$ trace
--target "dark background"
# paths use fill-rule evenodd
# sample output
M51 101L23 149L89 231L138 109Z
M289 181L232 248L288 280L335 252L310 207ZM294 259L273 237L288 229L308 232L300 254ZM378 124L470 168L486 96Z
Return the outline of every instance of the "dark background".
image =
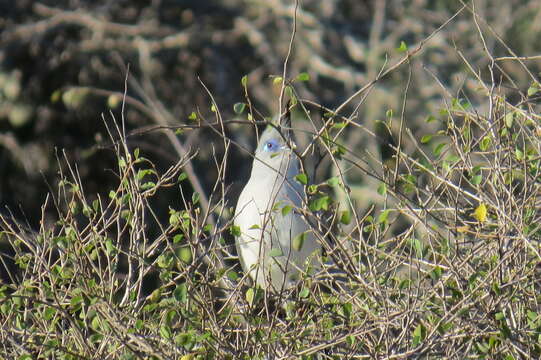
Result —
M172 114L168 125L185 125L192 110L198 112L209 121L214 121L210 98L198 79L210 90L224 119L246 119L235 115L232 105L246 100L240 79L247 74L250 100L261 115L271 117L278 111L278 90L269 75L281 75L292 32L294 2L285 0L263 1L226 0L222 1L5 1L0 1L0 206L9 208L18 217L25 217L33 227L37 227L47 193L55 191L60 171L67 163L74 164L89 196L99 193L106 195L118 180L115 175L116 162L103 119L111 123L120 119L120 107L109 107L109 92L123 92L128 63L131 77L141 85L140 89L128 84L128 95L151 107L148 97ZM295 85L300 96L333 109L378 74L381 68L395 63L404 54L397 51L402 40L413 49L453 15L462 5L457 1L411 1L313 0L302 2L297 18L297 32L288 68L290 78L307 71L311 80ZM384 118L388 109L400 112L408 72L413 73L405 112L409 128L420 138L427 115L436 114L443 105L443 94L466 98L475 105L475 90L464 75L469 72L461 57L465 57L481 77L490 80L486 67L487 58L483 52L478 29L472 26L471 14L466 9L428 41L409 66L401 67L377 85L355 113L356 99L342 113L373 130L375 120ZM490 24L479 24L483 32L495 32L518 54L538 54L541 49L541 12L538 1L476 1L476 9ZM217 179L212 157L213 145L219 159L223 153L222 141L213 131L203 129L185 132L177 136L185 148L200 151L194 160L194 170L207 194ZM143 131L141 135L128 137L129 146L139 148L162 172L179 158L161 131ZM250 162L243 151L233 146L225 181L232 186L230 196L233 202L249 172ZM496 76L503 89L517 87L525 91L530 84L527 73L515 61L500 65L519 82L511 83L496 70ZM125 115L128 131L158 124L156 119L128 104ZM254 148L254 127L236 124L227 127L227 136L249 148ZM345 140L350 148L366 147L378 153L382 150L363 135L345 133ZM166 212L167 206L182 207L178 189L171 189L155 200ZM486 46L494 56L508 55L508 50L490 36ZM45 210L46 217L54 222L56 210L50 205ZM70 92L75 87L89 87L80 97ZM541 60L528 62L533 71L540 70ZM296 127L310 129L308 122L299 122ZM363 183L362 176L351 180Z

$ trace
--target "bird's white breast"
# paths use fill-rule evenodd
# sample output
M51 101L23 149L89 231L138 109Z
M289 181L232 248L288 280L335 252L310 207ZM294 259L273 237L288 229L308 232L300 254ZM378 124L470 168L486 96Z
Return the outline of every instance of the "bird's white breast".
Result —
M288 287L293 276L298 273L298 268L302 267L306 258L319 247L311 233L307 235L307 240L300 251L292 250L292 240L298 235L309 229L306 223L295 209L301 207L302 203L300 192L302 188L299 184L276 173L276 176L271 176L267 178L251 178L240 195L236 210L235 223L240 229L241 235L237 239L237 248L244 270L249 272L251 277L263 288L268 288L270 278L273 287L278 290L283 286ZM293 209L283 216L282 211L284 206L289 206Z

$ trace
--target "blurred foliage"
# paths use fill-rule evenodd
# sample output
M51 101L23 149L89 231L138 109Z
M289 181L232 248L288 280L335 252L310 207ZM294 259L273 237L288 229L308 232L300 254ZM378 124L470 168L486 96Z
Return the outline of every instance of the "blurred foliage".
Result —
M101 171L112 167L113 159L100 113L108 113L108 94L102 91L123 92L126 73L124 66L129 63L131 76L141 82L141 90L129 86L127 93L144 102L150 98L160 102L173 116L169 125L183 124L192 111L198 110L205 116L212 116L209 99L197 78L209 88L225 119L234 117L233 104L243 100L244 94L238 80L248 74L250 99L263 116L272 116L278 111L277 90L268 75L281 74L291 36L294 3L290 1L128 1L76 1L10 1L0 3L0 129L2 136L0 151L0 202L16 211L21 207L33 223L40 215L40 206L48 190L46 183L54 184L58 168L54 149L65 151L70 160L78 163L80 174L90 192L98 192L113 180ZM288 67L289 74L309 72L311 81L296 85L299 95L333 109L401 55L396 49L402 40L412 48L445 22L462 6L459 2L439 1L341 1L313 0L303 2L297 14L297 34ZM399 109L408 71L412 76L406 111L410 128L415 132L424 126L422 120L442 106L442 97L450 93L477 103L462 57L485 79L491 76L485 70L488 60L483 54L483 45L496 57L509 54L493 35L483 44L470 14L464 10L425 45L424 51L415 57L410 68L394 72L375 87L359 109L354 102L346 108L346 113L356 109L356 121L371 128L375 119L383 119L387 109ZM539 51L539 10L536 1L502 1L475 1L476 10L483 20L478 23L484 33L489 33L484 21L518 54L534 54ZM152 133L128 139L130 145L139 147L162 169L176 158L159 133ZM186 146L200 148L195 167L202 168L210 160L211 148L199 145L217 141L212 131L196 131L180 137ZM512 78L502 76L498 67L493 75L503 87L518 87L524 91L528 86L527 73L517 62L503 62L501 66ZM129 130L155 123L155 119L129 106L125 114ZM373 139L352 132L345 137L350 149L361 145L377 154L380 150ZM253 130L248 127L231 126L228 133L242 145L254 146L245 139ZM199 171L198 175L208 190L216 174L212 171ZM229 182L245 177L249 168L247 164L230 170L230 174L242 173L240 177L228 175ZM70 97L70 87L88 87L87 96ZM233 159L245 158L245 154L232 150ZM539 71L539 62L534 62L530 72Z

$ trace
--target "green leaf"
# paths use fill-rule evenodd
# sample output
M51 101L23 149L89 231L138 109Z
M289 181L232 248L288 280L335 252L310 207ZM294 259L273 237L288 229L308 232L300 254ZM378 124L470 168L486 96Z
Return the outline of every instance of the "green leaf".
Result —
M349 225L351 222L351 214L349 210L345 210L341 212L340 221L341 223L345 225Z
M493 282L491 287L493 292L497 295L501 295L501 289L498 283L498 282L494 281L496 282Z
M471 138L471 127L469 125L465 125L461 131L462 136L463 136L465 141L469 141Z
M410 288L412 281L409 279L404 279L400 282L399 287L399 289L402 290Z
M246 291L245 296L245 297L247 301L250 305L252 305L255 297L255 290L254 288L250 288Z
M170 326L178 316L178 314L176 310L169 310L166 314L164 319L166 324Z
M162 288L158 288L155 290L149 295L148 300L153 303L157 302L161 298L162 294Z
M192 261L193 255L192 257L192 252L190 248L186 246L183 246L177 250L177 255L181 261L182 261L187 264L190 264Z
M507 112L504 118L505 125L509 128L511 128L513 124L514 118L514 112Z
M170 212L170 216L169 221L170 225L175 226L179 225L181 221L181 216L178 211L172 210Z
M199 201L200 197L200 194L196 192L195 191L192 195L192 201L195 206Z
M186 333L181 333L176 336L175 337L175 344L182 346L187 350L191 350L194 347L195 343L195 338L193 334L188 332L184 332Z
M524 154L520 149L516 148L515 151L515 156L518 161L520 161L524 160Z
M227 274L228 279L229 279L233 281L237 281L239 278L239 277L238 273L232 270L228 271Z
M439 156L442 152L444 148L446 145L445 143L441 143L439 144L435 147L434 152L433 150L434 155Z
M333 129L337 129L339 130L344 128L349 124L346 122L336 122L338 123L334 123L332 126Z
M90 335L89 340L90 342L95 344L99 343L103 341L103 337L105 337L101 334L92 334L94 335Z
M416 255L418 258L422 258L423 256L423 248L422 244L420 240L416 238L411 238L410 240L409 238L410 245L415 251Z
M419 324L415 329L413 332L413 338L412 345L415 346L419 345L425 338L426 336L426 328L423 324Z
M230 228L230 232L233 236L237 237L241 235L241 231L240 227L236 225L232 225Z
M140 190L145 190L150 189L155 187L157 185L154 182L150 181L149 182L143 183L140 188L142 189Z
M430 273L430 278L431 276L432 280L436 281L440 279L443 273L443 269L439 266L436 266Z
M50 101L54 103L55 103L59 102L62 97L62 91L60 90L56 90L51 94Z
M344 303L342 306L342 311L344 315L347 319L351 319L352 309L353 308L351 303Z
M62 100L66 106L71 109L77 109L83 106L87 100L90 92L89 88L84 88L80 87L80 88L75 87L68 90L62 94Z
M105 243L106 249L106 251L107 255L111 255L115 253L116 251L116 249L114 245L113 244L111 239L107 239Z
M381 212L378 218L378 223L385 223L387 222L390 211L390 209L386 209Z
M245 103L238 103L234 104L234 112L237 114L242 114L244 112L246 105Z
M188 117L189 120L193 121L197 120L197 114L195 112L191 112L191 113Z
M173 243L176 244L180 243L183 240L184 236L183 234L178 234L173 237Z
M97 199L92 202L92 207L94 211L98 211L100 207L100 203L98 199ZM113 193L114 195L114 192Z
M335 187L339 185L340 183L339 178L337 177L332 177L327 180L327 184L331 187Z
M386 194L387 190L387 185L385 183L381 183L378 187L377 189L377 193L383 196Z
M430 142L431 138L432 140L433 135L424 135L423 137L422 135L421 142L422 144L426 144L426 143Z
M448 323L442 322L438 328L438 332L442 335L443 335L447 332L452 329L453 326L452 323Z
M482 341L478 341L480 342L476 342L475 345L478 351L484 353L488 353L489 349L489 348L486 342Z
M534 95L539 91L540 87L539 83L535 82L528 88L527 93L529 97L530 95L530 97Z
M493 335L494 336L490 336L489 341L489 348L494 349L499 342L498 338L497 337Z
M334 144L332 148L331 147L332 155L334 156L338 159L340 160L342 156L343 155L347 152L346 151L345 147L339 144Z
M168 253L162 253L157 259L157 265L161 268L166 269L171 268L174 262L174 258L171 252L166 252Z
M281 210L282 216L286 216L287 214L291 212L292 208L290 205L285 205Z
M308 181L308 178L306 174L302 173L298 174L293 178L296 180L300 183L304 185L307 185Z
M405 42L403 41L401 41L400 45L397 49L398 52L405 52L409 49L408 48Z
M165 325L163 325L160 329L160 335L165 339L170 339L172 336L172 332L170 327Z
M178 180L178 182L181 182L187 178L189 176L184 172L183 172L179 175Z
M310 290L308 288L304 287L303 287L299 293L299 297L302 298L307 298L310 294Z
M182 283L178 285L177 286L173 292L174 298L178 301L182 303L186 303L187 301L187 294L188 292L186 283Z
M477 175L475 175L471 177L471 183L474 185L478 185L482 182L482 178L483 178L481 174Z
M528 319L531 321L537 321L538 315L537 313L531 310L527 310L526 314L527 314Z
M293 88L289 85L285 87L285 92L286 96L290 98L290 102L291 106L293 106L297 104L297 99L294 92Z
M257 288L249 288L246 292L245 296L246 300L251 306L258 302L261 299L263 295L263 291L261 289Z
M49 321L56 315L56 309L52 307L47 307L44 311L43 316L44 320Z
M483 138L480 143L480 148L482 151L486 151L490 146L491 142L491 138L487 136L483 137Z
M310 202L309 206L310 210L314 211L327 210L331 200L330 200L329 196L324 195L324 196L319 197L311 201Z
M307 232L303 232L303 233L297 235L292 241L292 247L295 251L299 251L302 249L304 242L305 241Z
M283 79L281 76L275 76L273 79L273 85L280 85L282 83Z
M417 182L417 178L413 175L410 174L406 174L402 176L400 180L401 180L403 187L405 193L410 193L415 191Z
M122 156L118 161L119 167L123 169L126 168L127 164L125 159Z
M310 80L310 77L308 73L304 72L302 73L301 73L297 76L296 80L299 81L303 81L301 82L308 81Z
M241 84L244 88L245 86L246 88L248 79L247 75L244 75L241 79Z
M279 248L272 248L269 253L269 257L276 257L283 256L283 253L281 249Z

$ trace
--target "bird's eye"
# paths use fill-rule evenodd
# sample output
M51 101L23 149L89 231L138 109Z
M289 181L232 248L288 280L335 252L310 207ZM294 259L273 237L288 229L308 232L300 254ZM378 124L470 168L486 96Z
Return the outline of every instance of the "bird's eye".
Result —
M278 150L278 144L276 140L272 139L273 140L267 140L269 141L265 142L263 149L266 151L268 151L273 152Z

